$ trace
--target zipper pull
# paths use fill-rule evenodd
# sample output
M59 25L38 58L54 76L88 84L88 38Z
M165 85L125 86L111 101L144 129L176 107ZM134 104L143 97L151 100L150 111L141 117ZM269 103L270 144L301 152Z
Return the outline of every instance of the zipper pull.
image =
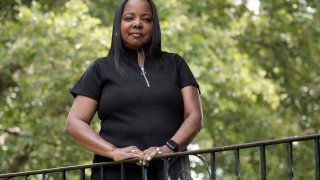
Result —
M145 72L143 67L141 67L141 75L145 76L146 74L146 72Z
M151 87L150 86L149 82L146 76L146 72L145 72L143 67L141 67L141 71L142 69L141 74L144 78L146 82L147 86L147 87Z

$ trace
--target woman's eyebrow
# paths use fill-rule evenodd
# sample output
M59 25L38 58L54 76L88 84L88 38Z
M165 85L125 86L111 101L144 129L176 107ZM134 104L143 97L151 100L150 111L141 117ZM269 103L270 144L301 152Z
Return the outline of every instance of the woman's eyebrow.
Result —
M123 11L123 15L126 14L132 14L130 15L136 14L136 13L128 11ZM152 13L143 13L145 14L140 14L144 16L145 15L153 16L152 15Z

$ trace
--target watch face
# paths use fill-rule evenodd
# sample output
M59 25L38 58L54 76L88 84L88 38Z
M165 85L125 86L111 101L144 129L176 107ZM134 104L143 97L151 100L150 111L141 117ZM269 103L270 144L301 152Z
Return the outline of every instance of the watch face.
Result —
M177 143L172 140L169 140L166 144L172 149L176 152L179 150L179 147Z

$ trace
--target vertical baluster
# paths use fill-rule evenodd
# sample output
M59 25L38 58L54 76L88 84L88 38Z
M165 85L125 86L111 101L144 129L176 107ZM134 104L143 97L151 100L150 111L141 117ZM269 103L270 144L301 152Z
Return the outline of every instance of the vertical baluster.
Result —
M100 180L104 180L104 170L103 166L100 166Z
M125 180L126 179L125 172L125 167L123 162L121 165L121 180Z
M210 180L216 180L216 159L215 152L211 152L211 173Z
M47 178L47 173L43 173L42 176L42 180L46 180Z
M318 138L316 138L315 141L315 156L316 172L316 180L320 180L320 148L319 141L320 139Z
M292 142L288 142L290 143L287 143L287 154L288 158L287 156L288 160L288 172L289 180L293 180L294 175L293 162L293 157L292 146Z
M240 180L241 179L240 176L240 160L239 153L239 149L237 149L234 151L235 159L235 168L236 180Z
M147 167L146 166L142 166L142 180L147 180Z
M66 180L66 171L64 170L62 171L61 172L61 180Z
M26 175L25 178L25 180L29 180L29 175Z
M80 180L85 180L85 169L83 168L81 169L80 170Z
M267 179L266 176L266 158L265 145L261 145L260 147L260 151L261 167L261 178L262 180L266 180Z
M164 167L164 180L168 180L169 176L168 173L169 175L169 163L168 158L164 158L166 159L163 159Z

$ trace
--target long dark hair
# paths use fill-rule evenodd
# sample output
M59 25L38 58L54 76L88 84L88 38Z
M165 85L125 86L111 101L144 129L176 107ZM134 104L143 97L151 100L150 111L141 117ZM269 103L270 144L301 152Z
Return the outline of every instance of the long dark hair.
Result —
M125 51L125 48L122 42L121 35L121 21L123 10L125 5L128 0L122 0L118 6L115 13L114 20L111 45L108 56L109 55L113 55L114 57L114 61L116 69L122 76L126 76L126 70L128 58ZM161 30L156 7L153 1L151 0L147 0L150 5L152 11L153 21L153 26L152 39L150 45L150 54L154 56L155 57L159 57L160 59L161 53Z

